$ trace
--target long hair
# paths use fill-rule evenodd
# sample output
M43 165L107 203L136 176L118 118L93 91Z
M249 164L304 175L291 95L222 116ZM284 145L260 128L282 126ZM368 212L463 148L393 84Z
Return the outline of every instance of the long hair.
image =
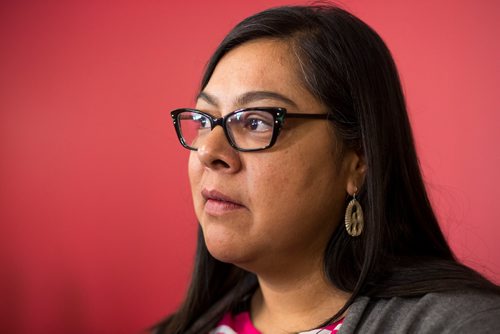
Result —
M365 213L365 227L361 236L354 238L349 236L341 224L332 235L324 252L324 271L331 284L351 294L350 300L329 321L338 318L359 295L383 298L398 296L418 296L426 293L469 288L485 289L499 294L499 288L474 271L457 262L442 233L426 192L419 165L398 73L390 52L378 34L362 21L340 8L328 5L314 6L293 6L273 8L254 15L242 21L223 40L209 61L200 87L203 91L221 58L236 47L249 41L263 38L280 40L288 43L295 56L304 86L326 106L343 151L354 150L363 156L368 166L365 181L359 192L358 199ZM234 311L240 302L257 287L256 276L231 264L219 262L209 254L200 228L193 277L186 299L180 309L156 327L156 333L193 333L206 332L215 326L225 312Z

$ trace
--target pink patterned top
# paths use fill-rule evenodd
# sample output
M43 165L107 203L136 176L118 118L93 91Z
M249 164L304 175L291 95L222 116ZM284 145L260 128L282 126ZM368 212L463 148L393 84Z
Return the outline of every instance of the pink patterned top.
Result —
M261 334L252 324L249 312L245 311L234 316L230 313L226 313L225 315L216 327L216 328L209 332L209 334ZM337 333L340 328L342 324L344 319L343 318L338 321L332 324L325 327L309 331L297 333L300 334L333 334Z

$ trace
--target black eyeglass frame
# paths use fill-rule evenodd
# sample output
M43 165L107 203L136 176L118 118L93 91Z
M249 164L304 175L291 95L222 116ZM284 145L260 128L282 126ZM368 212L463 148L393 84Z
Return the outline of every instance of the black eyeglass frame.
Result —
M323 119L327 120L329 116L328 114L314 114L292 113L287 113L286 108L276 107L252 107L238 109L229 113L223 117L217 118L205 112L196 109L188 108L181 108L171 111L171 116L173 120L173 124L180 143L184 147L190 150L197 151L198 149L190 146L186 143L182 135L182 131L179 124L179 116L185 112L196 113L201 115L207 117L211 125L211 131L218 125L222 127L226 137L231 147L240 152L253 152L267 149L273 146L277 139L286 118L311 119ZM227 119L237 113L244 112L247 111L260 111L267 112L273 116L273 131L271 139L267 146L250 149L242 149L235 144L228 131L226 125Z

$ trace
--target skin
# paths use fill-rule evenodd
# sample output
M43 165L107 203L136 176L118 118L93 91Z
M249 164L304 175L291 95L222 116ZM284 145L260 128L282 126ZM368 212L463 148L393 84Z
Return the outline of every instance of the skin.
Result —
M361 157L353 152L346 152L340 162L336 157L337 142L332 125L326 120L295 120L289 119L272 149L259 152L238 152L229 145L221 127L215 127L198 151L192 151L189 161L189 174L195 211L204 233L207 248L214 257L222 261L232 263L256 274L259 280L260 288L252 298L251 309L253 324L263 333L289 333L312 328L330 317L343 305L349 295L333 287L326 279L322 271L323 252L330 237L342 219L346 196L353 193L362 182L366 168ZM261 39L240 45L224 56L218 64L210 80L197 101L196 108L219 118L239 108L262 106L283 107L292 113L326 113L327 109L302 84L295 55L284 41ZM203 190L215 190L231 198L242 206L214 212L207 209L207 200L202 194ZM251 94L260 91L277 93L285 98Z

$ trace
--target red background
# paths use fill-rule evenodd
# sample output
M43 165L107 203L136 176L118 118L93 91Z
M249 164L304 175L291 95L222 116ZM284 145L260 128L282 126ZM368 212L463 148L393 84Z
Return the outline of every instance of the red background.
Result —
M187 181L186 164L187 152L178 145L167 112L176 107L191 106L204 65L219 41L235 23L254 12L286 1L205 1L183 0L104 3L99 1L1 1L0 10L0 333L136 333L175 309L183 296L191 270L196 227ZM400 70L425 178L446 234L459 258L500 284L499 210L500 187L497 169L500 164L499 43L500 2L496 1L417 1L345 0L342 4L375 28L389 44Z

